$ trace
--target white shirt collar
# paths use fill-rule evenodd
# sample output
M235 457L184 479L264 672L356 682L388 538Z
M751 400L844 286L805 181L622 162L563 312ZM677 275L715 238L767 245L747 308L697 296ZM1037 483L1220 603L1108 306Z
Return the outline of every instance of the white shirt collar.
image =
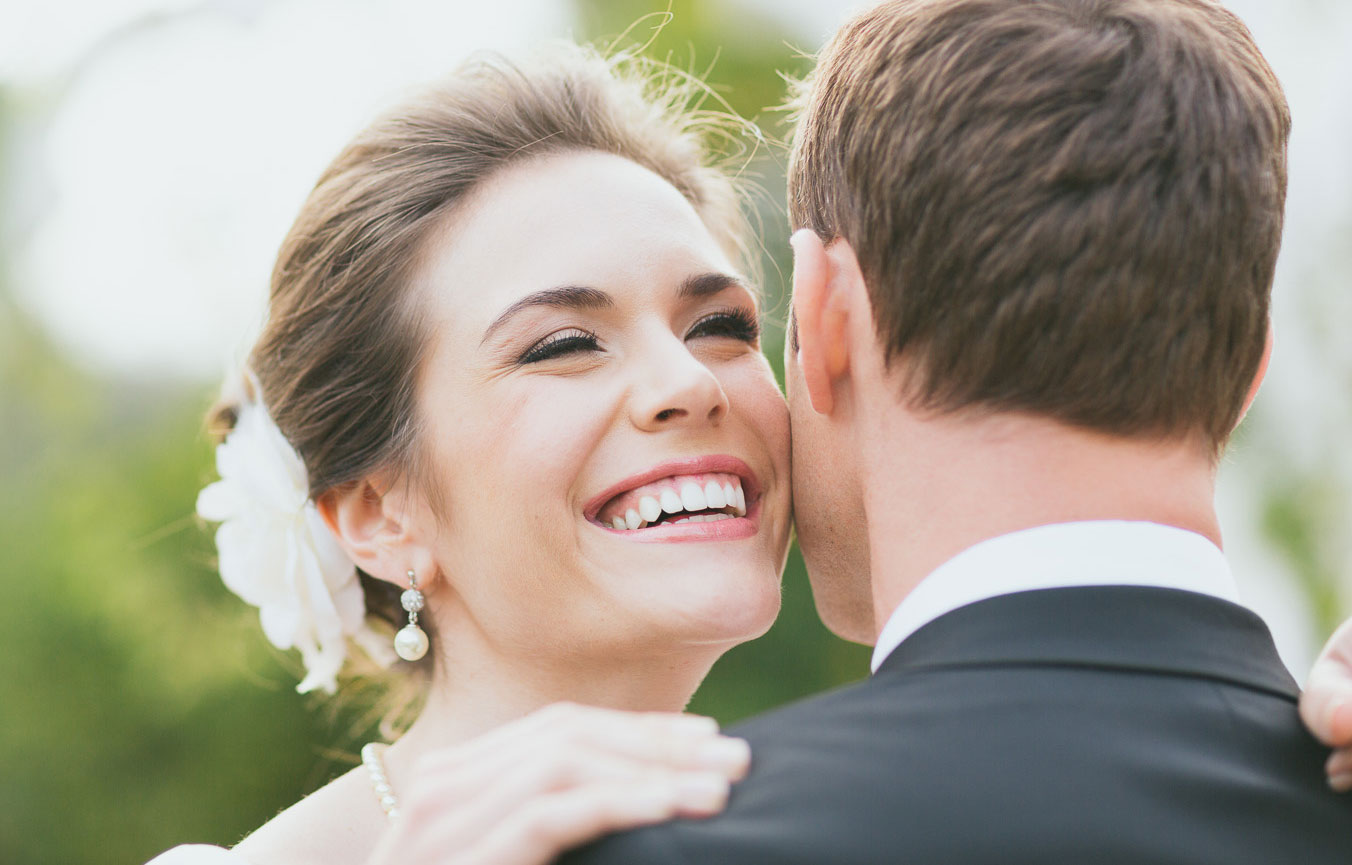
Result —
M1147 522L1097 521L1045 525L985 540L961 552L925 577L900 603L881 630L871 659L874 672L901 642L925 624L963 606L1000 595L1033 590L1079 586L1124 585L1183 589L1239 603L1234 578L1221 550L1205 537L1182 529Z

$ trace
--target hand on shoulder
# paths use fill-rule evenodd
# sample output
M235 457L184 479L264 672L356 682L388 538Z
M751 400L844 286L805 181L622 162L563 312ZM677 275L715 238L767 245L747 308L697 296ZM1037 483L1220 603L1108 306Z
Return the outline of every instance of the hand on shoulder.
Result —
M466 742L422 755L404 775L404 788L396 788L397 816L385 823L365 770L354 770L291 808L240 844L235 851L250 865L303 863L393 865L546 865L566 850L609 833L678 817L705 817L724 809L732 782L744 777L749 765L749 748L743 740L721 736L713 719L683 714L622 712L560 702Z
M745 742L720 736L713 720L690 715L622 712L558 703L462 745L425 755L416 765L413 782L400 801L399 813L366 865L471 865L544 865L568 849L608 833L681 816L700 817L718 813L726 804L730 783L746 774L750 754Z
M1312 667L1300 703L1300 711L1303 719L1314 735L1325 744L1335 749L1326 765L1331 787L1341 792L1352 791L1352 619L1348 619L1332 636Z

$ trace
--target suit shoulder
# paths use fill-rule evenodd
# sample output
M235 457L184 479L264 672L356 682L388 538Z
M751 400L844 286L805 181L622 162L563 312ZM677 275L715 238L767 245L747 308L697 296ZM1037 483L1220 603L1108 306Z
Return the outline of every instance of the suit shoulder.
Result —
M739 722L726 729L727 734L753 739L791 733L798 730L816 730L825 721L851 715L859 707L879 698L876 682L868 678L839 686L829 691L803 698Z

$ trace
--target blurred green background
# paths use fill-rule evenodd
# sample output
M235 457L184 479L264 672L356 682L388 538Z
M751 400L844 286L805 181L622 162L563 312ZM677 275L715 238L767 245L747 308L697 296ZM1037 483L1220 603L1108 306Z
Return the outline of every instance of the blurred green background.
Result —
M4 578L0 633L0 863L141 862L175 843L230 843L353 763L351 754L374 733L362 712L295 695L295 662L265 644L253 610L227 592L213 571L210 534L192 515L196 493L213 476L212 453L200 426L216 382L201 374L131 372L75 356L20 297L17 252L30 226L16 224L10 206L22 186L32 198L31 170L43 146L20 122L61 102L70 79L56 76L40 87L0 84L0 156L7 166L0 200L9 212L0 268L0 547ZM1345 416L1319 421L1333 432L1290 444L1278 419L1291 415L1260 407L1231 459L1251 466L1230 493L1257 569L1281 573L1280 582L1258 583L1258 595L1282 594L1273 616L1300 622L1290 656L1300 663L1343 610L1348 497L1340 445ZM647 52L702 72L737 111L760 122L773 139L783 135L784 117L764 110L785 98L780 72L802 73L808 61L792 45L815 48L820 34L804 34L760 5L680 0ZM817 620L796 550L784 579L784 613L769 635L724 657L697 696L692 709L730 721L865 674L868 651L831 638ZM778 368L787 256L781 149L761 149L752 168L766 194L758 198L770 323L765 349ZM646 42L657 3L586 1L567 6L565 36L603 41L639 22L629 36ZM1346 257L1319 272L1323 294L1300 295L1305 318L1322 322L1341 313ZM1336 401L1346 377L1317 382L1319 400ZM1288 281L1307 284L1303 269L1287 267ZM1322 344L1297 338L1318 356Z

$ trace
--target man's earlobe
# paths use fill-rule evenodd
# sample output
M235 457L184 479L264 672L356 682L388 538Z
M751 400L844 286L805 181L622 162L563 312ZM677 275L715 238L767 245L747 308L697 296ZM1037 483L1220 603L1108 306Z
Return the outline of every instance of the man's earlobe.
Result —
M838 379L848 371L847 308L834 296L833 269L827 247L813 230L804 229L795 233L791 239L794 257L792 318L793 328L792 340L799 359L805 387L814 410L822 414L830 414L834 408L834 387Z
M1236 425L1243 420L1256 398L1267 372L1275 344L1275 333L1270 319L1267 325L1267 332L1264 350L1253 379L1251 383Z

